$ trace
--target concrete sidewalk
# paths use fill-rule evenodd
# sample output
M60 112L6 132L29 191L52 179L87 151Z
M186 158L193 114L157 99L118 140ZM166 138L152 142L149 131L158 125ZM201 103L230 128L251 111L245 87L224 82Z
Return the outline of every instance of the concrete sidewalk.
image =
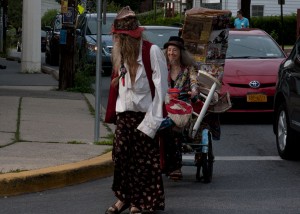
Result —
M90 106L94 106L95 100L94 95L60 91L56 91L58 83L53 77L59 75L57 70L43 66L43 71L47 70L49 74L26 74L20 73L20 63L0 58L0 64L8 65L6 69L0 71L0 192L0 196L8 196L40 191L76 184L112 175L113 167L109 150L112 146L94 145L94 134L95 118L90 111ZM107 136L113 132L114 127L100 122L100 141L104 141Z

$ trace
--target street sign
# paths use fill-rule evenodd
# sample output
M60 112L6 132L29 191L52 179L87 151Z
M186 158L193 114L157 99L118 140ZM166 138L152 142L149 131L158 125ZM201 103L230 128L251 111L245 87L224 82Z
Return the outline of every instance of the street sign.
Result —
M61 3L61 13L67 13L68 11L68 0L62 0Z
M68 7L68 9L67 13L63 13L63 24L73 24L74 22L74 8L72 7Z
M63 29L61 29L60 32L60 44L64 44L65 45L67 41L67 30Z

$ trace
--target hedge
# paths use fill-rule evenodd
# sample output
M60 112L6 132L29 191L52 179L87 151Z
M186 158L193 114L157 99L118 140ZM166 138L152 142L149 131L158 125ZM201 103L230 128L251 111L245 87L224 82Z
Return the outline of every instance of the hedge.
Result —
M281 16L252 17L249 21L250 23L250 27L254 28L258 28L263 30L270 34L280 45L283 37L284 39L284 45L293 45L297 38L297 18L296 14L291 14L293 15L283 16L283 28L281 22ZM178 13L173 17L164 17L164 14L162 10L158 10L155 14L153 11L137 15L141 25L164 25L168 26L175 25L177 26L184 23L184 14L180 17ZM232 23L231 27L233 27L234 17L232 17L231 22Z

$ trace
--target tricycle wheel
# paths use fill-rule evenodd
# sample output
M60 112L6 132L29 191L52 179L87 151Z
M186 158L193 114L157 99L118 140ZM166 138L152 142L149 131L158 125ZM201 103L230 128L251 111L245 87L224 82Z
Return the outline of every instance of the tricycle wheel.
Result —
M201 165L196 165L197 169L196 174L196 179L197 181L201 181L201 177L200 173L201 169Z
M213 169L214 157L213 153L212 146L211 134L209 134L209 144L208 153L196 152L195 157L195 166L197 167L196 176L196 180L198 181L202 181L205 183L209 183L212 181ZM201 174L201 167L202 169L202 177Z
M213 169L213 161L209 159L209 155L205 155L202 161L202 166L203 182L206 183L210 183L212 181Z

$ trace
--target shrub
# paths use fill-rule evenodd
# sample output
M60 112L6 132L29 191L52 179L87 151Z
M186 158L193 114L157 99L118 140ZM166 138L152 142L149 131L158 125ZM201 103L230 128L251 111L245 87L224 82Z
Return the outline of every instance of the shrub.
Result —
M254 28L259 28L267 32L268 33L280 44L284 41L284 45L292 45L295 43L297 35L296 30L297 22L296 15L292 14L288 16L283 16L283 25L282 27L281 21L281 17L279 16L257 17L252 17L250 21L250 26Z
M92 84L94 81L94 77L90 74L94 72L95 66L94 64L83 63L80 63L80 65L76 70L74 81L74 85L76 85L72 88L68 89L70 91L74 91L84 93L94 93L94 89L92 88Z
M50 9L52 10L48 10L47 13L46 11L41 20L42 29L47 26L50 26L51 24L51 23L55 17L59 12L59 11L55 9Z

